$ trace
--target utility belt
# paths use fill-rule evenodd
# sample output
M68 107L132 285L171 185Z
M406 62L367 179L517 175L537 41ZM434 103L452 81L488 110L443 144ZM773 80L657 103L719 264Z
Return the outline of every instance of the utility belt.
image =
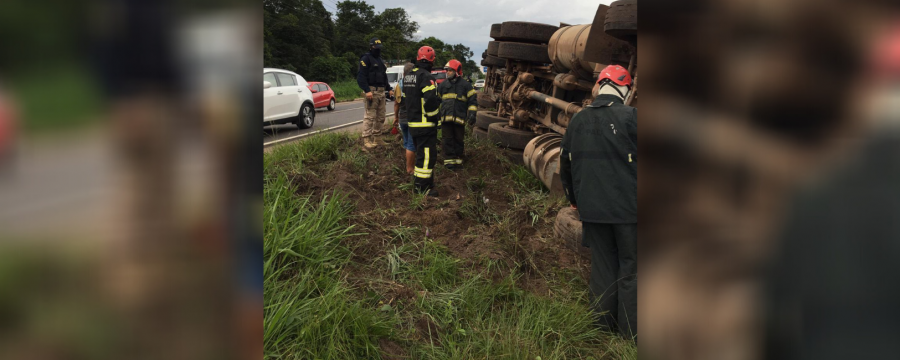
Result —
M384 91L386 87L384 86L370 86L370 89L377 91Z

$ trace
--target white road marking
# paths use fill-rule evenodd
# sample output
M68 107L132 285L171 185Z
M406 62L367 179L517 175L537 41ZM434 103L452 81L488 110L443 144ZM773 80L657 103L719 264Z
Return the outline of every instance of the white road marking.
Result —
M362 120L358 120L352 122L323 129L308 133L301 134L290 137L277 140L265 143L264 142L264 146L274 145L275 144L316 134L318 133L325 132L361 123L364 121ZM387 116L395 114L393 113L389 113L384 115Z

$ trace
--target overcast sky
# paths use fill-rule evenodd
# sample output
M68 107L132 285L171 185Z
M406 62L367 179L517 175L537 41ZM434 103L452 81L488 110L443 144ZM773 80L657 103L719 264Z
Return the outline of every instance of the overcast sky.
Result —
M414 21L418 22L420 32L416 35L422 38L433 36L451 44L464 44L474 53L473 60L480 63L482 53L486 48L488 42L492 40L489 36L491 24L507 21L525 21L557 25L561 22L572 24L588 24L592 22L599 4L608 4L614 0L533 0L528 1L498 0L433 0L424 2L415 0L364 0L369 4L374 6L376 12L381 12L388 8L404 8ZM334 13L335 4L338 0L322 0L325 7Z

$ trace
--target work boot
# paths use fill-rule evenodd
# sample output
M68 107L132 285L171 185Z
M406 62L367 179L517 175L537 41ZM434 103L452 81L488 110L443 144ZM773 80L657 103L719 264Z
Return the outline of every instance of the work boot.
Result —
M437 198L439 195L437 191L433 188L428 190L427 195L428 196Z
M371 136L365 136L364 139L363 146L364 144L364 150L366 150L373 149L377 147L377 144L373 141Z
M387 146L388 144L380 137L373 137L373 143L374 143L378 146Z

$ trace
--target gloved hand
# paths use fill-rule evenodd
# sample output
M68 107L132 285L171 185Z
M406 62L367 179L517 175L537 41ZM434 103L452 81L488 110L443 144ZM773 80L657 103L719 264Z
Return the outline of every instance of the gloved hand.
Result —
M476 120L476 111L469 111L467 115L468 115L467 120L468 125L473 126Z

